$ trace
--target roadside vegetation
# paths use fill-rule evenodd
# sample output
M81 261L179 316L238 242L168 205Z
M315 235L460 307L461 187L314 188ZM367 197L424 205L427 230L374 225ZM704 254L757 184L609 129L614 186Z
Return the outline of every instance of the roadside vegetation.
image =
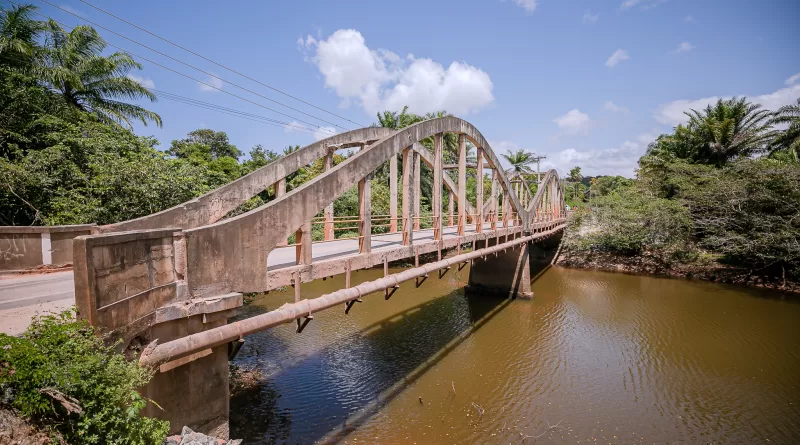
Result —
M687 123L676 127L673 133L661 135L639 161L639 169L635 180L618 177L593 178L578 188L579 210L565 239L565 263L590 267L610 266L624 270L689 275L742 283L768 282L783 288L800 279L800 208L800 103L773 111L765 110L743 98L733 98L687 113ZM568 188L567 195L575 193Z
M87 322L74 320L74 313L68 311L58 315L36 318L22 336L16 337L0 334L0 411L11 412L27 420L30 428L41 436L50 438L50 443L135 445L142 444L161 444L168 431L169 423L139 415L141 411L149 402L136 391L152 378L152 371L139 367L136 362L130 362L104 343ZM28 431L24 437L14 437L15 432L4 425L0 428L0 435L9 434L20 443L28 443L35 434ZM3 412L3 418L10 418Z

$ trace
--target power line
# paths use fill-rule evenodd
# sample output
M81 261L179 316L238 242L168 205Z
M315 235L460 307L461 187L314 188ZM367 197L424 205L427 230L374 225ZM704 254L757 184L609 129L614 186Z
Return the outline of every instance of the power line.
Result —
M361 127L365 126L342 116L326 110L280 90L235 70L224 65L216 62L191 50L169 40L126 20L96 6L84 0L79 0L83 3L123 22L168 43L229 71L261 85L274 91L312 107L329 114L352 123Z
M43 2L77 18L109 32L149 50L168 58L181 64L218 79L233 86L249 93L253 94L302 114L346 130L346 128L326 120L287 105L244 87L229 81L209 72L180 60L153 48L123 35L95 22L84 18L75 13L69 11L46 0L40 0ZM275 112L291 118L297 119L289 115L275 110L271 110ZM315 125L310 123L304 122L310 125Z
M335 131L298 119L238 95L214 86L181 72L175 70L145 57L136 54L118 46L108 43L107 44L111 47L115 48L129 55L146 61L162 68L206 86L229 95L253 104L260 107L294 119L299 122L307 124L320 130L335 134ZM68 30L70 30L69 26L41 13L35 12L39 16L52 20ZM18 6L22 6L13 0L8 0L9 2Z
M172 93L151 89L158 97L188 105L194 106L249 120L287 129L313 135L315 133L306 127L297 126L291 123L279 121L263 116L225 107L210 103L201 101Z

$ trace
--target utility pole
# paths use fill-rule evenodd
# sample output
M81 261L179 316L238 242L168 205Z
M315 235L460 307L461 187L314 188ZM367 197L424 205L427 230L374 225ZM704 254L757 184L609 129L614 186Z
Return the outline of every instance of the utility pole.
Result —
M546 159L546 156L533 156L532 159L536 161L537 165L537 184L541 184L540 169L540 162L542 159Z

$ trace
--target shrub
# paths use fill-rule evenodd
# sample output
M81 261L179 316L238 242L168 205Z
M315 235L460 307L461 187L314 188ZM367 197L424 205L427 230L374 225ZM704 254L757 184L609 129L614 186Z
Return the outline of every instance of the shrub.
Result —
M692 225L688 211L677 202L663 199L646 196L637 189L632 187L621 189L609 195L599 197L591 203L591 212L581 214L573 221L568 238L571 248L579 250L598 250L627 255L636 255L649 251L669 256L684 249L688 241Z
M0 334L0 405L11 407L24 417L62 437L70 444L161 444L168 431L169 423L139 415L148 402L135 390L147 383L152 376L151 371L140 367L134 362L128 362L110 346L106 346L86 321L73 321L74 311L67 311L55 316L44 316L36 319L20 338Z

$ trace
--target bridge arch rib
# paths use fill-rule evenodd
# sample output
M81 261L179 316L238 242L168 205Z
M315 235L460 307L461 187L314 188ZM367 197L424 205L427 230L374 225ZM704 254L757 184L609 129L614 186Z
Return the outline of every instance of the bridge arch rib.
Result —
M214 223L220 220L228 213L269 187L291 174L325 156L331 145L345 148L358 146L363 143L370 143L381 139L393 133L392 129L380 127L368 127L338 134L315 142L282 157L246 175L196 198L165 210L153 214L130 220L98 227L101 233L163 228L173 228L190 229Z
M475 127L466 121L453 117L444 117L421 122L389 134L328 171L283 196L247 213L208 225L185 231L188 283L192 293L223 292L270 288L268 281L268 256L273 249L336 199L353 187L392 157L422 140L442 133L461 133L477 147L482 149L491 168L498 172L498 182L514 211L518 213L525 224L528 214L512 191L511 185L489 143Z

